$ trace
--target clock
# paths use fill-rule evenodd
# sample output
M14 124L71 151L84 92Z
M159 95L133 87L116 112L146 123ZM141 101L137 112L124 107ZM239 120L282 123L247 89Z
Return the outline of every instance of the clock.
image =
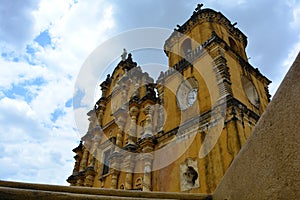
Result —
M197 99L198 90L197 81L193 78L189 78L181 83L178 88L176 95L178 107L182 110L186 110L187 109L194 104Z
M196 88L192 88L194 89L190 90L187 96L187 103L189 106L194 105L192 104L196 101L197 97L197 94L198 90Z

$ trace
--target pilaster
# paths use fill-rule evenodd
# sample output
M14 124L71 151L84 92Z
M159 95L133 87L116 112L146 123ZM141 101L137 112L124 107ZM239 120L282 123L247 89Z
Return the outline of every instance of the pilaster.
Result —
M154 137L153 136L153 122L152 124L153 120L153 105L152 105L149 103L148 102L145 106L143 111L146 116L145 120L144 129L145 130L143 136L142 134L142 138Z
M79 172L82 172L86 170L84 169L88 166L87 165L89 154L88 149L85 147L84 146L83 155L80 163Z
M125 161L124 168L126 172L125 181L125 190L130 190L132 189L133 181L133 176L134 164L134 160L133 160L131 155L128 155L125 159Z
M131 118L130 125L128 140L128 145L136 146L136 144L134 140L137 136L137 119L139 112L139 108L136 106L131 106L130 109L130 114Z
M143 191L151 191L152 189L152 180L151 182L152 176L151 178L152 166L153 156L154 142L153 137L147 137L143 139L141 139L140 144L140 145L142 148L143 153L141 159L142 160L144 161L144 169L143 186Z
M213 62L213 69L215 73L217 79L217 83L218 85L220 98L231 96L233 95L231 86L231 82L229 69L227 65L227 61L224 54L224 49L219 46L214 46L210 51L210 55L212 56Z

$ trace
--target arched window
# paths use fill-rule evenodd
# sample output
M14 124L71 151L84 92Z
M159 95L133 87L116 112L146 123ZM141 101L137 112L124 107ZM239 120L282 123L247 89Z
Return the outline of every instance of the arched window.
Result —
M191 41L189 38L185 40L184 40L182 44L181 45L181 51L182 55L186 56L190 54L192 50Z
M241 79L243 88L246 95L248 99L254 106L259 107L260 103L259 97L256 88L251 80L245 76L242 76Z
M106 150L103 154L103 164L101 176L102 174L102 176L108 174L109 172L109 162L110 150Z
M138 189L142 190L142 183L143 181L141 177L140 177L136 179L135 184L136 189Z

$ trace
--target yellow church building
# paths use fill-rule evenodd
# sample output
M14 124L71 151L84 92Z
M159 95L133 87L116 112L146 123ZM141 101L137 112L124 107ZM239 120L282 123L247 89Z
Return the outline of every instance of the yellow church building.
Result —
M133 59L133 55L124 53L121 60L110 75L101 84L102 96L96 103L94 108L88 113L90 123L86 134L78 146L74 150L75 165L72 175L66 180L73 186L80 186L129 190L173 192L208 193L213 192L228 168L251 133L256 123L266 108L270 100L268 89L270 81L248 62L248 58L245 51L247 44L247 37L221 13L210 9L202 8L202 4L197 6L191 17L182 25L177 27L166 41L163 48L168 59L169 69L161 72L157 80L152 79L149 74L143 71Z

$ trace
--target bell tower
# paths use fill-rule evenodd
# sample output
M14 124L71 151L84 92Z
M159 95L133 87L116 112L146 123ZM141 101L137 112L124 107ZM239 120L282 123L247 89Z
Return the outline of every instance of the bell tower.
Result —
M180 191L213 192L222 177L251 133L257 121L266 108L270 100L268 89L270 81L255 68L249 64L245 49L247 45L247 37L221 13L210 9L202 9L202 3L195 10L191 18L182 25L177 25L172 34L166 41L164 47L169 63L169 70L159 77L158 84L163 82L164 88L163 98L165 103L166 116L164 129L165 133L180 127L184 127L180 137L188 137L189 131L184 130L195 130L196 135L194 140L187 150L176 162L177 167L168 166L160 171L161 177L173 170L180 171L180 177L170 176L168 182L177 184L165 186L158 186L156 190L169 191ZM197 175L194 183L186 184L188 171L192 167Z

